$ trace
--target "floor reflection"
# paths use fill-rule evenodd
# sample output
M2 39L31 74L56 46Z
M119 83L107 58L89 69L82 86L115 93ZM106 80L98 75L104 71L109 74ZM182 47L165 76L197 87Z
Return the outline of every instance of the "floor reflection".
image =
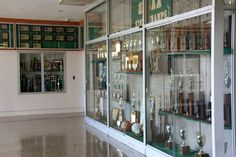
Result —
M120 143L104 134L89 126L85 126L84 122L84 118L80 117L74 117L72 118L55 118L47 119L31 120L8 122L0 122L0 157L143 157L143 156L127 146Z

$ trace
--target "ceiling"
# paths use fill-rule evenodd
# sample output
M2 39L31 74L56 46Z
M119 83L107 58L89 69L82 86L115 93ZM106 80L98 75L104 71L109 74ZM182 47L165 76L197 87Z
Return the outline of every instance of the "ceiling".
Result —
M89 7L92 3L82 6L78 6L75 1L83 1L81 0L74 0L74 2L70 5L59 5L58 2L60 0L0 0L0 17L3 18L10 18L31 19L46 20L73 21L78 21L84 18L84 10ZM95 1L93 0L89 0L89 2ZM68 0L63 0L66 1Z

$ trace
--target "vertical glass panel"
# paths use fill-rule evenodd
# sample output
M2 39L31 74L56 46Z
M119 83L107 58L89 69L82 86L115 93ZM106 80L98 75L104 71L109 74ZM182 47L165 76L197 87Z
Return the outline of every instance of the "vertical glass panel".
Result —
M224 145L225 157L230 157L235 155L232 154L233 142L233 138L232 121L234 117L232 116L235 115L231 113L235 112L232 110L234 107L232 102L234 102L232 92L232 84L234 80L232 75L233 71L234 70L232 64L233 66L234 61L233 60L233 51L232 46L233 48L233 42L235 37L233 35L233 31L235 27L235 23L231 23L235 20L233 20L233 15L234 13L230 11L225 11L224 22L224 51L225 49L224 57L224 80L221 82L224 83L224 123L225 127L224 138Z
M51 54L44 54L44 91L47 92L60 92L64 91L64 83L65 85L64 77L64 53L55 53Z
M110 20L111 20L110 24L111 28L110 29L111 33L119 32L130 28L137 27L143 25L143 19L142 21L143 15L143 1L141 0L111 0L110 3Z
M211 94L211 49L211 17L210 13L205 15L182 21L150 30L147 33L147 51L150 64L149 70L149 92L148 101L147 140L148 144L168 154L175 156L194 156L197 154L205 154L212 155L211 120L211 104L210 100Z
M86 16L87 20L87 40L92 40L106 35L106 3L104 3L93 9L88 12L87 12Z
M169 17L183 13L196 9L212 4L212 0L148 0L148 22L152 22L164 19L168 17Z
M110 123L111 127L123 132L128 135L140 141L143 141L143 129L142 127L144 123L144 112L143 93L142 95L143 87L143 66L142 43L142 32L137 32L139 33L135 33L123 36L110 40L110 51L109 49L111 63L110 66L110 81L111 85L110 94Z
M91 44L93 45L88 45L86 49L86 64L87 90L87 97L86 95L87 103L87 116L88 116L101 122L105 124L107 124L107 57L106 46L106 42L99 42L101 43Z
M20 92L42 92L41 85L41 54L37 54L24 53L20 54Z

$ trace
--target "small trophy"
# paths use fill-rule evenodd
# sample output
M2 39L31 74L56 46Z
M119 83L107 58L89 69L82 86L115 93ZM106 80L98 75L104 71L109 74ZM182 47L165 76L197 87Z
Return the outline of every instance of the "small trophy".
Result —
M178 111L176 111L180 114L183 114L184 112L184 100L183 85L183 77L181 71L180 73L180 78L178 84L179 88L178 99Z
M190 72L190 78L188 82L189 87L188 100L188 105L187 109L188 107L187 115L191 117L193 116L194 112L194 94L192 90L193 90L194 84L192 76L192 70L191 68L189 74Z
M172 149L173 142L172 139L172 130L170 129L172 129L170 125L167 125L166 127L166 131L168 138L169 139L165 142L165 146L170 149Z
M186 155L189 154L190 150L190 146L185 145L186 133L186 131L182 129L179 131L180 135L180 136L182 140L182 142L180 146L180 152L182 155Z
M206 136L204 135L198 135L197 138L197 142L200 147L199 153L198 151L195 155L195 157L209 157L209 154L203 152L203 148L206 142Z
M228 91L224 94L224 113L225 125L230 126L231 124L231 95L230 90L231 82L231 78L229 76L229 67L230 69L229 61L226 66L226 75L224 81L225 87L226 87Z
M170 69L171 77L169 82L170 90L170 100L169 104L168 111L171 112L173 111L174 101L174 84L173 71L174 70Z

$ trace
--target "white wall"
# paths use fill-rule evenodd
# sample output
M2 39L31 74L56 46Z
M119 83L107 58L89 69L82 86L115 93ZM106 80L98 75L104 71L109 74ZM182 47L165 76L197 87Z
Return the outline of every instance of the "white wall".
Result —
M27 115L38 114L62 113L79 112L85 112L84 87L84 81L85 83L84 74L84 52L66 52L66 78L67 82L66 85L67 91L66 93L50 94L19 94L18 87L19 86L18 81L19 78L18 73L19 64L18 59L18 52L15 50L1 50L0 53L0 117L7 116ZM73 76L77 77L73 80Z

